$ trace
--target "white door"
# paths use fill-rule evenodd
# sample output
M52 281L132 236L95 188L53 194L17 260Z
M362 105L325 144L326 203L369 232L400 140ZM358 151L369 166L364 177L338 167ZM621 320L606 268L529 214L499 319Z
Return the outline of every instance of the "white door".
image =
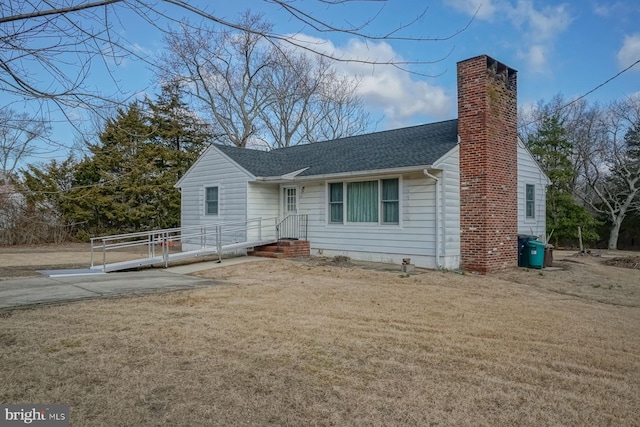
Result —
M297 209L298 202L297 195L297 187L287 186L289 187L283 187L283 202L282 217L285 218L289 215L296 215L298 210Z

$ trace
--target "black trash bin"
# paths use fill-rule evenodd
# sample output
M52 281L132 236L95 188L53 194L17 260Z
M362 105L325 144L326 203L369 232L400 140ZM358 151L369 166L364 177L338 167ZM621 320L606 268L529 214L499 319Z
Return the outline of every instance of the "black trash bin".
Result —
M518 237L518 267L529 267L528 257L527 250L527 242L538 239L534 236L519 234Z

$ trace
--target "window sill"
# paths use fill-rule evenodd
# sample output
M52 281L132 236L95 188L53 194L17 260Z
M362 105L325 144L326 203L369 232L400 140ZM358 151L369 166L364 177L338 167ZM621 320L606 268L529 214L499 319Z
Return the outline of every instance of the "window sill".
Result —
M388 228L396 228L400 229L401 225L398 223L377 223L369 222L371 223L357 222L348 222L344 223L327 223L326 226L331 227L354 227L359 228L372 227L379 228L377 227Z

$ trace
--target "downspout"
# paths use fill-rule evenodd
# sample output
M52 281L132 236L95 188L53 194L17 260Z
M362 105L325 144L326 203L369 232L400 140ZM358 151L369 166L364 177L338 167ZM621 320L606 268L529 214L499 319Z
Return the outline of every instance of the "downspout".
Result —
M440 195L442 203L440 207L442 216L441 226L442 230L441 240L442 244L441 249L441 256L445 258L445 263L447 258L447 246L446 244L447 240L446 233L447 227L446 222L447 218L446 211L446 198L447 178L447 174L446 170L442 170L442 178L440 183L441 191Z
M440 231L439 210L440 188L440 179L435 176L430 174L427 169L423 170L424 175L435 180L436 182L435 212L435 228L436 226L435 235L435 244L436 266L437 269L441 269L440 259L439 242Z

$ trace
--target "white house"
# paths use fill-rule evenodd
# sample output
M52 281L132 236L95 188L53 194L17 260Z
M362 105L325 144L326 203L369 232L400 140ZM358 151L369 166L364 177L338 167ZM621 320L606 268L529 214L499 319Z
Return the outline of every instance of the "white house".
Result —
M545 189L549 181L516 134L516 71L484 55L458 63L458 119L273 150L269 152L212 144L176 185L182 192L182 226L204 225L216 222L306 214L308 218L307 238L312 254L345 255L354 259L401 263L403 258L410 258L415 265L428 268L462 268L485 273L517 264L517 234L545 236Z

